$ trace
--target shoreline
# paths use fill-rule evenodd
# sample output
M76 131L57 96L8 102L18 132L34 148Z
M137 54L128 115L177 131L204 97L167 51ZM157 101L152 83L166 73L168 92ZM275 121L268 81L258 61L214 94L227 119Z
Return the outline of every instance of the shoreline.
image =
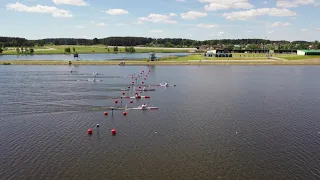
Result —
M206 60L198 61L200 60L178 61L153 61L153 62L128 60L124 61L70 61L73 63L69 66L76 65L118 65L122 62L126 62L124 66L129 65L166 65L320 65L320 61L309 60L297 61L287 61L265 60L256 60ZM0 60L0 65L42 65L69 65L69 61L43 60L36 61L26 60Z

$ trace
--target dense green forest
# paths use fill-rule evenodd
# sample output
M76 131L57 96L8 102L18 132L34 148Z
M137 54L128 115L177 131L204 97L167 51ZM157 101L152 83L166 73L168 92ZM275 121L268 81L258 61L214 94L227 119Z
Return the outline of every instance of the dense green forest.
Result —
M107 46L137 46L160 47L198 47L202 45L226 47L230 49L242 48L257 49L265 48L270 49L310 49L308 48L316 49L320 49L320 44L316 41L312 42L304 41L295 41L291 42L287 41L274 41L262 39L232 39L210 40L200 41L188 39L174 38L163 38L159 39L142 37L111 37L99 39L98 38L90 39L59 38L53 38L34 40L29 40L24 38L14 37L0 37L0 48L13 47L29 47L51 45L92 45L103 44Z

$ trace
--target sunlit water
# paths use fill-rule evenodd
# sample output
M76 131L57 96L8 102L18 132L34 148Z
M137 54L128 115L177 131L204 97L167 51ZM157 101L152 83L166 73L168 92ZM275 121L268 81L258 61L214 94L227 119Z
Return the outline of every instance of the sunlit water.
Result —
M320 179L320 82L318 78L320 71L319 67L293 66L156 66L150 67L151 73L145 84L157 84L167 80L169 84L176 84L176 87L155 87L156 91L144 93L151 96L151 100L141 100L130 105L128 98L122 101L122 106L126 105L136 107L145 102L152 106L157 106L160 110L148 111L129 110L127 116L123 116L121 111L114 111L113 115L104 116L105 107L115 106L114 100L119 98L122 92L114 90L127 87L133 80L123 77L149 68L145 66L79 66L75 67L61 66L0 66L0 160L0 179L158 179L267 179ZM97 76L98 83L87 81L95 71L102 74ZM110 135L113 127L118 131L116 136ZM89 136L87 132L88 128L93 128L93 135ZM95 124L100 124L100 129L95 128ZM76 72L70 74L72 67Z

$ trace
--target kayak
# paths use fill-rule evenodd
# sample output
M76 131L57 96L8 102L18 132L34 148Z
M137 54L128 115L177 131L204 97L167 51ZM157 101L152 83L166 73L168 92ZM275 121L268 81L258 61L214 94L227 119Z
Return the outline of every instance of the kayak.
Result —
M145 99L143 98L147 99L151 97L149 96L121 96L121 98L135 99Z
M143 89L145 90L141 89L139 89L135 91L155 91L155 89Z
M140 106L141 107L133 108L126 108L129 110L157 110L160 108L156 107L147 107L143 108Z

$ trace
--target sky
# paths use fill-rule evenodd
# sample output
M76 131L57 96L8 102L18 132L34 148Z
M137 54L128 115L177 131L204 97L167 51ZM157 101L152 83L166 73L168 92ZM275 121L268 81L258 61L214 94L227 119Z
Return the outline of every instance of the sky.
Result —
M0 0L0 19L1 25L0 32L0 36L8 36L21 37L29 39L54 38L101 38L113 36L134 36L158 38L185 38L197 40L224 39L259 38L265 38L273 40L305 40L309 41L320 40L320 0Z

